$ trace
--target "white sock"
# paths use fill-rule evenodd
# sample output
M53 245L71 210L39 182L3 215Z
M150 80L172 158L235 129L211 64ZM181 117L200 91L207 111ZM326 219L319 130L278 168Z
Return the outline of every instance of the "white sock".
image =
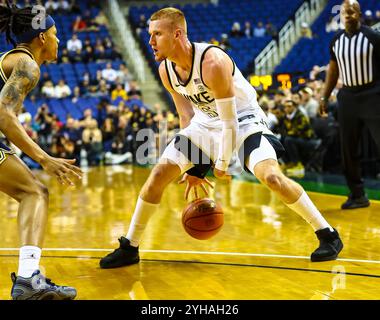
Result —
M326 228L330 228L331 232L333 229L321 214L315 206L305 191L304 190L300 197L295 203L291 204L286 204L288 207L297 213L312 226L315 231Z
M41 256L41 251L42 251L39 247L33 246L24 246L20 248L19 255L19 261L18 276L22 277L27 278L31 277L34 271L39 270L39 264Z
M150 218L155 212L159 205L160 204L153 204L145 201L139 197L137 201L135 209L129 229L126 238L130 240L130 244L135 247L138 247L142 235Z

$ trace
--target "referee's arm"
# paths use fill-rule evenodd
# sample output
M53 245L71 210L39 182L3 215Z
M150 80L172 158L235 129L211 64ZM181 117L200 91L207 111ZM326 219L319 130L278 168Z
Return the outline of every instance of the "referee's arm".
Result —
M327 71L327 75L323 92L323 94L321 97L319 105L319 111L321 116L327 116L327 110L328 100L331 94L337 83L339 76L339 71L338 67L337 62L336 60L330 60L329 66Z
M319 112L322 117L327 117L327 112L328 100L332 92L336 85L339 78L339 71L337 59L334 49L334 44L336 40L337 40L341 33L339 31L333 38L329 45L330 57L330 61L328 66L326 79L322 96L321 96L319 104Z

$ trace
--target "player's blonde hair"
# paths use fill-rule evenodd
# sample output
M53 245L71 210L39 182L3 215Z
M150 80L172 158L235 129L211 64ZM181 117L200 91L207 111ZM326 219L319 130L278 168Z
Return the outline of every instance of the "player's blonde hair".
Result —
M184 14L181 10L171 7L167 7L169 8L164 8L157 11L151 15L150 20L151 21L166 19L170 21L173 28L174 27L178 27L182 28L187 34L187 25L186 20Z

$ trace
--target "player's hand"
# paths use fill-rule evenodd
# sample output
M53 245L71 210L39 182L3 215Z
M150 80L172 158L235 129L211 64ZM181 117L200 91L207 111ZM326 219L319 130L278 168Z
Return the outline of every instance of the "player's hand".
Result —
M326 118L328 117L327 108L328 102L325 100L320 100L319 103L319 114L322 118Z
M187 201L191 190L192 188L194 191L195 199L198 199L198 192L197 188L199 187L202 189L206 196L208 196L208 191L205 185L206 183L209 187L214 188L212 184L207 178L201 179L194 176L189 175L185 173L182 178L178 183L178 184L182 184L187 181L187 184L185 192L185 198Z
M40 162L41 166L46 172L52 176L55 176L62 185L69 185L73 186L74 184L73 180L82 178L83 173L80 168L74 166L76 159L68 159L56 158L49 156Z
M226 171L223 171L216 168L214 168L213 172L215 177L221 180L224 180L231 181L232 177L231 175L228 175Z

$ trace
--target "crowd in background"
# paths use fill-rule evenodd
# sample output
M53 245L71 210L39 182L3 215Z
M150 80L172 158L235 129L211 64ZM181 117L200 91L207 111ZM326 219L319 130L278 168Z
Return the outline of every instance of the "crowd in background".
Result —
M324 83L324 75L327 67L322 67L315 66L311 72L309 78L305 84L291 89L279 90L275 91L272 96L264 93L259 97L259 103L268 116L268 127L279 137L285 148L286 152L281 161L281 165L284 171L290 176L303 176L306 171L314 171L318 172L339 170L340 157L339 152L339 139L337 119L337 111L336 94L338 89L341 84L336 88L329 101L329 116L326 118L322 118L319 113L319 101ZM324 156L330 151L333 151L328 158Z
M103 70L98 70L95 77L91 77L90 73L84 73L79 85L71 89L63 79L54 84L47 72L41 75L41 80L30 96L32 102L39 98L70 99L74 103L82 97L96 97L101 99L95 109L90 107L84 110L81 118L77 119L68 114L66 119L61 119L49 109L48 103L36 106L38 110L34 117L24 109L18 118L29 135L45 150L54 156L77 159L77 164L93 166L104 164L114 164L138 161L136 151L144 141L137 141L136 137L139 130L149 128L157 136L164 123L171 136L179 126L178 116L169 111L164 111L159 104L149 108L125 103L133 99L143 100L142 92L126 64L122 62L117 70L112 67L111 60L122 57L110 37L98 38L94 48L88 38L81 42L76 33L87 31L96 31L97 27L108 23L103 13L92 19L86 11L83 16L75 1L56 1L48 0L44 6L53 13L74 12L79 14L72 27L73 35L60 55L58 63L95 62L108 62ZM340 163L338 130L336 118L336 92L341 84L335 90L330 99L329 118L321 118L318 113L319 103L325 75L326 67L315 66L311 72L307 81L303 86L290 89L265 92L259 92L259 103L268 116L268 127L280 138L287 152L280 162L285 173L290 176L303 176L306 171L339 171ZM277 36L277 31L269 21L266 25L259 21L254 29L249 22L245 22L243 30L236 21L228 34L224 34L220 41L214 38L210 42L228 49L228 37L244 37ZM20 152L21 157L32 168L39 168L38 164ZM142 16L136 33L147 27L146 18ZM380 11L373 16L366 12L366 19L372 18L373 23L380 19ZM329 30L335 28L329 20Z

